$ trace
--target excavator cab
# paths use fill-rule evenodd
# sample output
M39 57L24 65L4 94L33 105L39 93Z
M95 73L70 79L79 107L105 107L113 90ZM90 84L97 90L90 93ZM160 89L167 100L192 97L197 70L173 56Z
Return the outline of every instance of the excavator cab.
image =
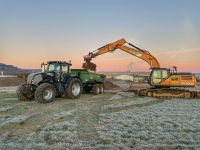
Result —
M178 73L176 67L172 67L175 69L159 68L153 68L150 75L150 84L151 86L162 87L194 87L196 84L196 78L194 74L190 73L183 73L185 72Z
M153 68L151 72L150 79L150 85L155 86L159 86L161 82L165 79L167 79L170 75L170 70L165 68Z

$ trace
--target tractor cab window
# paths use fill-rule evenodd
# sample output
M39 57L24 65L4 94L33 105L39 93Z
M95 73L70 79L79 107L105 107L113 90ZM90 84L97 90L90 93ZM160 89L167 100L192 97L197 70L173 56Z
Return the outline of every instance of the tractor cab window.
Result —
M152 80L152 84L158 84L164 79L168 78L169 74L169 70L165 69L156 69L152 71L152 78L151 76Z
M60 72L60 64L58 63L51 63L49 64L47 69L49 70L47 71L51 71Z
M62 72L65 73L69 73L69 65L65 63L63 63L62 66Z

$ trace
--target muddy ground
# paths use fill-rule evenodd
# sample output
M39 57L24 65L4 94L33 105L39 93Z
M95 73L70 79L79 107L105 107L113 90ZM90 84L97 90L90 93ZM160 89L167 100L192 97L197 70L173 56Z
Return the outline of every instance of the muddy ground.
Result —
M0 87L11 86L16 86L20 84L25 82L25 80L21 78L13 77L0 77Z
M111 90L108 90L103 94L95 96L91 94L83 94L79 100L72 100L64 98L58 98L53 102L46 104L41 104L34 101L26 102L18 101L15 92L16 87L0 87L0 149L53 149L109 149L200 149L200 99L194 99L190 100L184 99L173 99L169 100L165 99L142 98L136 96L132 93L122 92L122 89L126 89L129 85L126 81L119 81L115 80L114 83L119 86Z

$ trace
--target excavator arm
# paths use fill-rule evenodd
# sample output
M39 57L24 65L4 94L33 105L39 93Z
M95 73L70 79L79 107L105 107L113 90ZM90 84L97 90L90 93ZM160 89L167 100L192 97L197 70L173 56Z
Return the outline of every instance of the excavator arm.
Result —
M82 67L86 69L89 69L95 71L96 69L96 65L91 62L92 59L96 57L105 53L115 51L113 50L119 49L132 55L144 60L145 61L149 64L151 68L160 68L160 67L159 63L155 57L151 55L148 51L143 50L137 47L130 43L127 43L125 39L121 39L111 43L110 43L94 51L89 53L88 55L84 56L84 60L85 62ZM124 45L126 44L130 45L128 46Z
M94 51L90 52L89 53L88 55L84 56L84 58L85 62L89 62L93 59L91 58L94 58L105 53L114 51L115 50L120 46L126 43L125 39L121 39L119 40L118 40L112 43L110 43L102 47L101 47Z

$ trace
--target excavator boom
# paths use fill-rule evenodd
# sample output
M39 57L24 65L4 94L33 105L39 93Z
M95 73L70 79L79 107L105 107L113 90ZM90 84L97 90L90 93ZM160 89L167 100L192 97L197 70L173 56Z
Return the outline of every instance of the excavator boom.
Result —
M139 58L144 60L145 61L150 65L151 69L154 68L160 68L160 65L156 58L147 51L141 50L142 49L137 49L133 47L134 48L131 48L127 46L121 45L123 46L119 46L118 48L126 52Z
M149 64L151 68L160 68L160 67L159 63L155 57L151 55L148 51L143 50L130 43L127 43L125 39L121 39L111 43L110 43L102 47L101 47L85 56L84 57L85 62L82 67L86 69L88 69L94 71L96 70L96 65L91 62L92 58L94 58L105 53L115 51L113 50L119 49L137 57L144 60ZM124 45L126 44L130 45L128 46Z

